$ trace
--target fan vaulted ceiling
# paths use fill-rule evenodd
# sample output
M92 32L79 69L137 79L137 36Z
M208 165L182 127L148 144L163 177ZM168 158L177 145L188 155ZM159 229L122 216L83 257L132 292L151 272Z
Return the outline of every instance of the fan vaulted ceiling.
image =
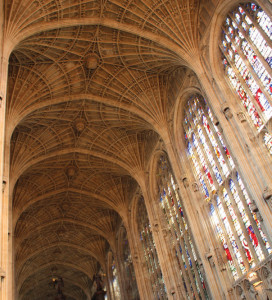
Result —
M216 1L180 0L83 1L79 0L24 0L18 1L6 0L5 5L5 34L13 47L9 64L7 115L7 129L10 141L11 186L13 190L13 217L15 246L16 289L20 299L47 299L54 296L51 284L52 276L58 274L64 278L66 299L89 299L93 275L101 268L105 268L105 256L108 249L114 246L115 234L122 220L126 219L130 201L140 182L141 175L146 169L151 154L159 139L165 135L173 106L180 87L191 72L188 67L193 68L198 60L201 38L209 18L207 11L212 9Z

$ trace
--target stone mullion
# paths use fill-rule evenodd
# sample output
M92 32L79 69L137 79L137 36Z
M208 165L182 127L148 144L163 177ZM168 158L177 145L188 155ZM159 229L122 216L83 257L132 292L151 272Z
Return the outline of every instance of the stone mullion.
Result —
M214 184L218 182L217 181L213 172L213 170L208 158L205 154L205 150L204 147L200 141L199 133L198 133L196 125L190 120L191 121L189 121L192 129L193 129L193 133L195 134L195 137L197 141L198 147L199 147L205 161L208 166L209 170L210 170L210 174L212 177ZM195 151L197 154L198 161L199 165L203 168L202 166L202 162L200 161L200 157L198 152L197 151L196 147L194 145ZM207 177L205 173L204 171L204 176ZM193 142L191 140L191 142L193 146ZM217 189L218 189L217 185L216 188ZM209 185L208 183L207 188ZM209 180L208 178L207 180ZM188 119L189 120L189 117Z
M161 278L159 260L158 258L156 249L153 242L153 237L152 233L150 229L148 229L149 234L146 234L146 244L148 244L149 249L152 249L150 257L148 254L149 261L151 268L150 277L152 278L154 285L154 287L158 290L160 297L160 298L164 299L164 292L162 284L160 282ZM152 271L153 268L153 273ZM153 258L153 262L152 260ZM156 266L157 264L157 268Z
M208 115L207 116L207 121L210 127L210 129L215 139L217 144L221 151L221 155L222 155L229 170L229 173L232 169L232 167L226 154L225 151L216 131L215 130L214 126L210 119ZM228 177L227 175L226 179Z
M253 50L264 67L270 76L271 78L272 76L272 72L270 67L268 63L264 58L262 54L259 50L255 45L248 35L247 31L245 34L243 34L244 37L247 42ZM240 30L241 26L240 29L238 26L239 30Z
M195 147L193 144L192 139L192 137L188 135L188 142L190 142L193 148L192 151L196 154L195 157L200 168L201 168L202 162L201 164L200 159ZM199 174L197 174L197 171L192 160L192 158L190 158L188 159L192 162L190 162L193 167L193 172L196 178L197 176L198 178ZM206 178L206 175L204 174L205 175L204 178L205 183L207 187L209 186ZM201 169L200 171L201 175L203 175ZM186 133L188 134L187 130ZM186 145L187 147L187 142Z
M246 92L248 97L253 104L259 115L263 123L264 124L265 124L267 120L264 119L263 113L260 108L258 103L256 101L253 94L246 83L245 84L241 84L246 81L243 78L240 74L240 72L233 61L226 54L225 58L226 57L230 65L234 71L243 88ZM222 51L224 51L222 48L221 46Z
M183 279L188 289L189 291L191 287L190 282L189 282L187 277L186 276L186 271L184 265L184 264L181 253L180 252L179 245L179 241L175 239L175 240L173 243L172 252L173 250L173 255L176 259L178 263L176 265L176 272L181 275L180 276L183 282ZM183 285L180 285L181 289L181 291L184 297L188 297L187 296L185 289ZM180 265L181 271L178 266L178 265Z
M206 255L210 247L208 239L205 237L208 232L206 227L201 226L199 222L202 214L201 209L201 204L198 208L198 206L201 202L202 196L201 198L200 192L197 192L198 186L195 182L191 183L182 169L177 154L173 148L173 144L169 142L170 143L166 143L166 147L169 157L179 188L180 194L184 195L183 202L184 208L190 211L190 215L186 217L188 217L188 222L190 218L190 229L194 234L194 239L196 242L195 252L199 258L200 266L203 264L203 266L207 272L202 273L204 279L207 287L207 292L210 298L214 296L217 300L221 292L221 287L215 280L216 277L214 271L213 267L206 258ZM198 252L198 248L202 250L201 252ZM207 284L209 281L209 285Z
M262 90L266 98L270 104L271 105L272 105L271 96L268 92L267 89L262 81L259 77L258 75L251 64L246 57L241 48L242 48L242 43L240 43L240 47L237 47L234 42L233 44L238 53L249 70L252 76ZM271 69L268 72L271 78L272 76L272 72L270 71ZM266 69L264 65L265 71Z
M155 291L154 290L154 286L156 289L156 281L154 277L153 275L152 277L152 269L156 269L152 266L152 259L153 253L151 250L152 254L147 254L147 249L150 248L150 244L151 244L149 236L152 234L148 228L146 234L146 229L150 223L146 224L146 219L142 219L144 218L144 215L142 211L141 219L141 223L142 231L144 231L144 235L142 232L142 239L141 243L143 246L143 252L145 264L146 264L149 275L151 286L151 290L152 288L153 295L157 292ZM154 262L154 257L153 260Z
M165 291L164 287L163 282L161 282L162 279L160 266L159 264L159 260L157 254L157 253L154 249L154 254L153 256L155 261L154 266L154 270L155 270L154 274L156 274L156 280L155 282L158 287L158 288L160 292L160 297L163 299L165 299ZM156 263L157 267L155 265Z
M162 214L162 210L160 206L160 203L157 198L157 203L152 202L152 201L148 201L149 197L147 190L143 191L146 206L149 217L150 222L152 222L152 231L158 254L159 261L165 284L167 291L167 296L169 299L173 299L171 295L171 290L174 283L174 287L177 287L178 278L176 273L172 265L173 258L169 252L167 243L163 235L163 225L165 222L165 218ZM167 264L165 255L167 255L168 259ZM151 207L151 203L153 204ZM179 296L182 297L182 295Z
M233 47L234 47L241 58L248 69L253 78L257 83L262 90L262 91L270 105L272 104L271 101L271 95L268 93L266 88L261 80L246 57L244 53L241 48L242 48L242 42L240 42L239 46L237 46L234 40L234 38L232 38L228 35L229 38L232 42ZM272 77L272 73L271 71L267 73L269 73L270 77Z
M229 170L229 172L232 168L230 164L229 160L226 154L222 144L214 127L214 123L211 122L210 118L207 112L206 118L210 128L212 135L213 135L217 145L218 145L219 148L227 166ZM226 177L223 172L221 165L219 166L221 167L223 176L226 178ZM212 143L211 146L214 150ZM211 144L211 141L210 142Z
M215 185L216 190L220 189L219 188L219 186L217 180L213 171L213 169L210 161L209 160L208 156L206 154L206 150L205 152L204 146L200 141L200 137L198 132L197 129L196 125L192 124L191 125L191 126L194 130L195 137L197 140L198 146L200 149L202 153L204 159L210 171L210 175L212 176L214 187ZM196 153L197 151L198 161L201 167L202 164L200 160L200 158L196 148L195 149ZM206 177L207 177L205 173L204 171L205 178ZM208 183L207 188L209 185ZM203 130L202 131L203 133Z
M203 134L205 138L206 142L208 145L209 150L210 150L216 167L217 167L222 179L222 181L224 181L226 180L226 176L225 176L222 168L216 156L215 158L214 148L204 126L201 126ZM219 188L219 184L216 178L216 180L217 186L216 184L217 189Z
M192 139L192 135L193 133L195 134L195 138L197 138L197 137L194 130L195 128L195 127L194 123L190 120L191 116L187 116L188 121L192 130L190 138L188 134L188 140L191 144L193 148L192 150L195 154L195 157L199 166L201 175L203 175L205 183L208 189L209 185L210 184L206 181L210 180L205 177L207 177L205 173L206 172L202 173L203 172L202 161L201 163L200 158L199 153L198 153L196 148L193 143ZM196 177L200 175L196 174ZM196 173L195 171L194 173ZM193 165L193 162L192 163Z
M179 212L178 205L177 201L176 196L173 190L172 190L174 202L177 210L178 212L178 216L184 235L184 239L188 249L193 267L193 270L195 274L199 287L201 295L201 296L205 298L204 292L203 291L201 279L200 280L198 269L195 262L193 253L192 251L190 242L188 237L189 231L189 227L187 232L184 226L183 221ZM184 214L185 216L185 212L184 210ZM188 259L186 255L187 261ZM193 282L195 282L194 280ZM188 224L187 225L188 227ZM196 255L197 257L197 254Z
M202 153L205 163L208 167L210 172L210 174L213 180L213 185L214 185L216 190L220 189L214 172L211 164L206 154L206 152L203 145L200 141L199 135L195 133L195 135L197 139L198 143L198 147L199 147ZM197 154L198 158L198 160L201 167L202 165L199 155L196 149L195 150ZM211 190L210 183L208 183L207 188L209 187L209 190ZM207 176L204 171L204 176L207 177ZM209 181L209 177L207 180Z
M155 268L153 264L152 263L152 256L149 251L149 253L147 253L147 250L145 249L146 262L148 270L152 285L152 290L154 287L157 288L157 284L155 279L153 275L155 274ZM145 243L148 244L148 242ZM147 247L149 247L148 245Z
M238 245L239 243L240 247L237 247L240 249L240 253L241 255L247 271L250 269L250 265L247 258L245 253L244 248L240 239L237 232L232 219L230 215L230 213L224 198L224 195L222 195L222 199L221 202L225 212L227 218L234 236L237 244Z
M173 220L174 218L174 226L175 226L178 237L178 239L176 237L174 243L176 247L177 256L181 262L182 274L184 274L183 278L184 276L186 279L186 273L183 264L183 260L179 249L179 245L182 249L183 255L186 263L188 267L188 271L189 271L190 264L188 258L186 254L186 250L181 242L178 242L179 239L180 241L181 236L180 235L180 229L177 223L176 216L177 214L178 216L179 209L175 214L175 210L174 210L167 190L166 196L165 196L168 202L168 204L170 208L169 210L171 210L173 215L174 215ZM192 284L188 285L191 286L196 294L197 295L198 295L197 288L196 290L195 282L192 276L191 272L188 272L187 272L189 276L190 282ZM166 179L164 177L163 183L166 188L168 185L168 183ZM171 231L173 236L175 237L175 233L173 228L171 225Z
M147 237L147 234L142 234L144 242L143 245L144 243L144 254L146 257L146 259L145 259L147 263L147 265L150 271L151 274L152 272L153 267L152 264L152 259L150 255L149 256L150 250L149 252L150 247L149 245L149 241Z
M192 151L195 153L195 157L198 163L201 175L203 175L205 183L210 193L211 188L210 186L209 179L203 170L203 168L199 153L198 153L197 149L194 145L192 140L190 141L193 147ZM198 146L199 147L204 159L205 164L206 162L208 166L211 171L213 170L210 168L210 164L205 159L205 157L203 153L203 148L198 144L200 144L198 140L199 140L199 138L193 130L193 132L195 135L196 140L197 138ZM217 181L215 180L213 172L210 172L211 175L214 183L217 183Z
M239 197L242 202L247 215L254 230L254 231L258 238L259 243L265 256L267 256L268 255L267 250L265 246L262 241L263 241L255 220L249 208L245 198L238 181L236 176L232 176L234 177L232 178L236 188ZM263 231L263 228L262 229Z
M255 19L251 17L251 16L247 11L247 16L256 28L261 34L263 38L269 46L271 49L272 47L272 41L270 39L259 24ZM244 20L243 20L246 24L248 29L247 28L247 33L248 33L250 25ZM241 16L241 19L243 19L244 16Z
M178 203L175 192L172 186L170 184L170 189L172 197L174 201L174 205L177 212L178 219L182 230L183 232L183 236L188 249L193 267L194 272L198 283L201 296L205 298L205 296L202 287L202 283L199 277L198 269L197 268L194 258L189 240L187 234L189 233L188 232L185 228L184 224L179 211L178 204ZM183 255L186 257L186 261L188 265L188 267L190 266L189 261L187 255ZM195 286L195 281L193 278L193 283ZM184 212L184 219L185 217L185 210ZM186 250L185 252L182 253L186 253Z
M259 261L254 248L250 240L248 233L245 228L245 225L240 214L240 212L238 206L230 189L228 184L226 184L225 187L227 191L228 195L230 199L231 204L237 218L237 220L243 233L247 243L254 258L255 262L257 262Z
M167 207L165 210L165 213L168 220L171 234L171 236L170 240L172 240L171 242L173 243L177 254L178 252L179 254L179 249L177 246L177 240L176 235L174 231L173 226L169 223L171 222L170 213L171 205L169 211ZM180 275L180 271L177 267L176 269L175 267L176 275L177 273L179 280L181 275L182 279L183 278L186 284L188 289L192 288L191 287L191 285L187 278L185 270L183 264L182 257L180 265L182 270L182 274ZM169 204L168 196L167 195L165 196L167 199L167 203ZM184 291L186 296L186 293L184 289L182 289L182 294ZM163 190L163 187L162 187L160 192L164 191ZM168 233L169 228L166 232L167 235ZM175 254L174 257L178 258ZM175 266L176 268L176 263Z
M195 293L196 292L198 296L198 294L196 288L195 288L192 276L190 275L189 268L190 265L188 259L186 259L186 253L182 241L183 243L183 237L179 237L179 239L174 241L174 245L173 249L175 252L176 259L178 260L181 270L179 269L177 265L177 272L180 273L181 271L181 276L184 280L187 286L188 290L192 289L190 288L192 287ZM179 246L180 247L181 247L184 254L183 256L187 265L188 269L189 281L188 279L184 265L184 261L180 252ZM182 292L183 292L186 297L186 292L183 286L181 285Z
M141 221L141 225L142 231L144 234L142 233L142 235L143 241L141 242L144 246L144 252L148 251L146 249L150 248L152 243L150 237L152 233L151 232L149 228L149 223L146 219L146 217L144 220L144 213L142 210ZM144 255L149 258L147 259L145 259L150 268L152 269L152 260L150 256L151 255ZM152 245L153 247L155 246L153 245ZM153 252L152 253L153 255Z
M180 265L182 270L181 271L182 272L181 276L184 280L186 284L188 289L190 289L191 286L186 275L186 274L183 263L182 257L180 257L180 251L177 244L177 240L176 235L174 231L173 226L169 223L171 235L171 239L174 245L173 249L174 248L176 252L174 256L178 261L179 259ZM166 215L169 222L170 223L170 220L169 211L170 210L166 209ZM178 275L180 273L180 270L177 268L175 268ZM184 295L186 295L185 289L181 291L185 293ZM169 197L165 196L167 199L168 201L168 198Z
M158 278L158 270L155 265L155 255L151 249L153 249L154 251L151 239L148 237L150 237L147 233L146 235L146 245L148 245L149 253L147 256L149 258L147 259L149 263L149 274L152 281L154 285L155 289L155 294L157 289L158 290L160 290L160 288ZM155 277L156 274L156 279Z
M229 247L228 236L225 230L224 225L222 228L222 222L216 210L217 210L217 205L215 200L214 199L204 205L205 213L203 216L204 218L207 217L210 225L208 229L209 231L209 237L211 238L213 247L214 253L216 257L216 264L215 262L216 270L216 276L220 284L222 285L221 281L222 279L218 271L219 270L222 275L225 282L229 284L231 278L233 280L233 276L231 272L227 262L226 263L224 259L226 256L225 252L223 249L222 242L218 239L220 238L216 235L215 228L215 224L212 223L211 216L210 217L211 209L210 207L212 203L214 208L214 213L217 217L219 221L219 225L222 229L227 242L228 248L231 253L235 267L236 268L238 273L242 276L241 270L240 269L236 262L236 257L233 252L233 248ZM225 269L226 273L222 271L224 271Z
M214 206L215 212L219 221L219 224L225 236L229 251L231 252L231 257L232 255L233 260L232 260L239 275L240 278L243 275L239 265L238 265L236 256L233 249L232 245L230 245L229 238L229 236L227 232L224 224L220 215L218 206L217 205L216 200L214 200L213 206ZM228 209L226 213L225 209L224 208L224 210L227 217L228 213ZM230 223L231 229L233 232L233 229L231 225ZM244 260L243 256L241 253L243 260ZM235 232L232 233L235 234ZM222 204L222 199L221 202ZM241 252L240 250L239 252Z
M224 83L219 89L217 94L211 80L206 76L204 68L203 70L198 72L200 81L209 99L215 99L209 104L220 117L222 109L225 117L219 119L224 129L225 136L225 141L232 153L234 161L237 167L237 159L234 158L239 156L239 164L241 167L241 174L246 182L252 186L254 186L253 195L256 199L260 211L264 219L267 231L271 235L272 222L271 215L271 211L267 209L266 203L262 200L264 188L265 186L269 186L269 182L271 182L271 168L267 151L262 145L258 145L253 135L257 134L257 130L254 126L250 116L250 124L237 122L236 111L232 112L232 106L227 106L227 99L236 107L243 107L243 111L247 111L244 107L240 98L235 88L230 81L226 73L226 86ZM218 63L221 61L221 57L217 57ZM234 99L235 96L238 99ZM219 94L219 99L217 100Z
M129 228L127 230L127 235L130 247L130 251L132 260L132 265L130 265L130 269L134 267L134 271L136 278L137 286L139 294L141 298L145 298L150 297L152 293L151 290L151 284L148 283L150 282L146 282L142 276L142 269L141 267L145 260L145 257L143 257L141 249L143 243L139 243L139 231L138 226L137 226L137 235L135 235L135 231L134 231ZM137 225L138 225L138 221L137 219Z
M235 19L234 20L232 16L230 16L231 20L234 21L240 31L243 35L245 39L250 46L256 54L261 61L263 65L268 72L271 77L272 77L271 69L269 66L268 62L266 61L261 53L249 36L248 28L245 33L243 26L242 28L241 25L237 23ZM245 22L247 24L247 28L248 26L248 24Z
M179 263L181 270L177 267L178 272L182 274L180 274L182 280L182 284L180 284L180 287L181 291L185 298L187 298L187 294L185 288L183 284L183 282L184 280L188 290L188 293L190 289L191 291L191 286L186 275L186 271L184 266L184 262L182 258L182 256L180 252L179 245L180 244L179 242L175 242L174 244L173 251L176 258ZM182 237L178 240L182 240L183 239Z
M245 64L253 78L257 83L262 90L262 91L270 105L272 104L271 101L271 95L268 93L266 88L263 83L258 76L246 57L241 49L242 45L242 41L240 44L240 47L237 46L234 41L234 38L232 38L226 33L231 41L233 46L236 50L239 55ZM270 76L272 77L271 74Z

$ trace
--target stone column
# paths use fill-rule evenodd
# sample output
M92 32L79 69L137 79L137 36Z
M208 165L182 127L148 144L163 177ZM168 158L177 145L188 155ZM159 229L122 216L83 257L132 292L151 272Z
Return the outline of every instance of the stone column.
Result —
M164 280L167 292L168 300L179 299L183 299L183 296L180 291L179 284L180 276L178 279L176 272L174 265L175 265L171 250L169 244L167 233L161 225L160 216L157 211L159 204L159 199L153 199L150 192L150 188L148 183L149 179L149 174L145 174L144 184L141 186L146 207L148 216L150 222L154 240ZM152 176L156 176L156 174L152 174Z
M118 248L115 242L115 249L112 249L113 257L114 257L115 265L117 272L117 277L120 293L121 297L120 300L126 300L126 294L124 290L124 286L121 269L120 260L119 254L117 248L118 250ZM118 300L120 299L115 299ZM114 293L115 294L115 290ZM113 297L115 298L117 297ZM117 238L116 239L117 241ZM114 291L114 288L113 289Z
M0 294L0 300L8 299L12 300L14 297L12 289L13 279L12 252L12 248L10 248L9 240L11 239L11 232L9 226L13 227L10 218L11 214L10 213L11 209L9 201L9 184L8 180L9 172L9 153L5 152L9 150L9 146L5 148L5 127L7 92L8 68L9 55L10 41L3 41L3 37L1 34L0 56L1 54L0 63L0 178L2 187L2 191L0 194L0 230L1 234L0 241L1 245L0 266L2 273L1 280L2 284ZM1 23L1 16L0 21Z

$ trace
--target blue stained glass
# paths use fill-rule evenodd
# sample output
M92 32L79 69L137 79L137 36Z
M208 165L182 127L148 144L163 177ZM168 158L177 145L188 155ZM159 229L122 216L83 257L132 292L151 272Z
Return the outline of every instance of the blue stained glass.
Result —
M259 132L272 117L272 108L271 104L272 98L272 79L270 75L272 66L272 50L266 36L272 41L272 22L270 18L259 6L254 3L248 3L240 6L233 11L232 18L227 18L229 20L224 29L222 42L223 44L225 57L223 62L226 73L233 88L234 88L252 121ZM262 140L270 153L270 148L267 143L266 138ZM236 68L231 67L234 62ZM247 60L251 67L244 61ZM242 50L243 55L239 54ZM243 80L239 80L242 76ZM256 12L253 15L252 11Z
M256 4L252 3L251 4L251 9L254 11L258 10L257 9L257 8Z

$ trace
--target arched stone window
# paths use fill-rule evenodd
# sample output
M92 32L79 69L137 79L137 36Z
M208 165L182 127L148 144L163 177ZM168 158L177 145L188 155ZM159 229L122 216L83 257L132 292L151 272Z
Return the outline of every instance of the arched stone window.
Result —
M235 280L240 277L267 257L272 251L260 220L262 220L255 202L251 199L239 173L237 167L225 142L219 124L213 115L205 100L200 96L192 96L189 100L185 109L184 126L185 138L187 145L187 153L194 171L194 174L200 185L203 196L209 204L210 210L210 218L219 243L221 244L220 248L224 253L224 261Z
M155 244L153 238L149 221L143 197L141 196L138 201L137 210L137 218L138 230L141 243L143 250L146 268L151 282L152 290L155 299L159 299L163 300L167 298L166 290L161 269Z
M161 155L157 167L157 183L159 192L158 197L160 208L158 209L164 233L169 239L169 246L171 249L176 261L176 269L177 273L180 277L180 288L184 297L192 299L198 298L205 299L209 299L203 275L202 268L194 243L187 218L178 189L176 182L166 155Z
M124 288L126 295L126 299L136 300L140 299L139 295L138 290L134 268L132 261L130 249L126 230L123 226L120 228L119 239L119 247L120 261L121 275L123 280Z
M265 12L257 5L253 3L246 3L239 6L234 10L229 13L223 25L222 42L220 46L224 56L223 61L227 78L230 85L235 91L241 104L255 127L258 133L262 131L261 137L270 154L272 154L272 137L268 122L271 122L272 110L272 42L272 24L271 20Z

